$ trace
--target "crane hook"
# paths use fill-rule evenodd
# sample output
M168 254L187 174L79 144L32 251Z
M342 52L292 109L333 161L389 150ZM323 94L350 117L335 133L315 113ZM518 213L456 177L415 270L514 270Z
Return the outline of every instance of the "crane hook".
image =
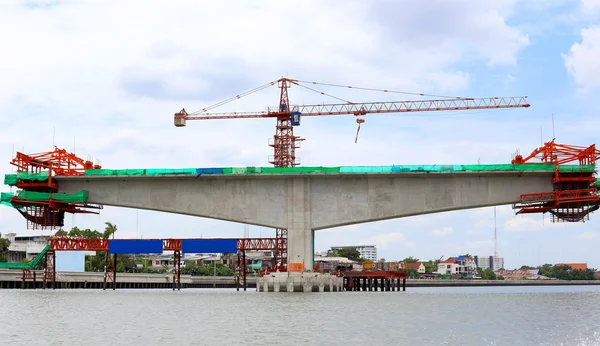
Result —
M357 118L356 121L358 125L358 126L356 134L355 143L357 143L358 136L360 129L360 124L365 122L365 120L360 118Z

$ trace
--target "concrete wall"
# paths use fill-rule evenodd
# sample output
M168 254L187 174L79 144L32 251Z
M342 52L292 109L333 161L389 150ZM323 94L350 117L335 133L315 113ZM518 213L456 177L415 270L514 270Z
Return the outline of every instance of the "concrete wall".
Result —
M336 174L211 176L115 177L57 177L61 192L71 193L86 189L90 192L90 203L170 212L279 228L306 228L314 230L429 213L507 204L518 202L520 194L552 190L551 179L553 172L496 172L492 173L454 173Z

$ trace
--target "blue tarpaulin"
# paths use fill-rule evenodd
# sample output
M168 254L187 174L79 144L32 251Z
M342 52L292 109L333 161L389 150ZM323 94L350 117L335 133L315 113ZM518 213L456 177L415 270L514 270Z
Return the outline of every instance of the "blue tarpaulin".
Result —
M115 240L110 240L108 246L108 250L110 254L163 254L163 240L149 240L127 239L117 239Z
M196 171L196 173L198 176L204 174L223 174L223 169L221 168L197 168Z
M237 239L188 239L186 240L182 240L182 252L185 253L237 253Z

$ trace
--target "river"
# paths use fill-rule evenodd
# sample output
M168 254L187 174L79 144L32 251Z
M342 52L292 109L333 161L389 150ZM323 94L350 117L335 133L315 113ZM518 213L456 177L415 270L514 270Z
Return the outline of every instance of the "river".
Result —
M0 345L290 345L600 345L600 286L573 286L547 287L499 287L407 288L407 292L276 293L258 293L253 290L245 292L226 289L145 290L0 290Z

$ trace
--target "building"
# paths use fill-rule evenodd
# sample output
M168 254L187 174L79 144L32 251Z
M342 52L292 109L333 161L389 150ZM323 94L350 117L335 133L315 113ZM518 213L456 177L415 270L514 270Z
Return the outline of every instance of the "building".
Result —
M9 233L4 236L10 241L7 257L8 255L7 262L20 263L25 259L33 261L45 247L48 243L49 236L42 235L30 236L17 236L16 233Z
M417 270L417 273L421 274L425 273L425 269L426 271L424 264L420 262L417 262L413 263L406 263L406 269L413 269Z
M375 245L359 245L355 246L341 246L331 247L331 248L328 252L328 254L330 254L334 251L344 249L355 249L360 253L360 257L364 258L370 261L375 262L377 261L377 250Z
M477 267L474 259L470 257L452 257L440 262L438 265L437 273L443 275L454 275L471 279L476 277L476 271Z
M474 260L476 264L477 268L484 270L486 269L499 270L504 268L504 261L503 257L498 257L494 258L494 256L485 256L481 257L477 256L474 256Z

